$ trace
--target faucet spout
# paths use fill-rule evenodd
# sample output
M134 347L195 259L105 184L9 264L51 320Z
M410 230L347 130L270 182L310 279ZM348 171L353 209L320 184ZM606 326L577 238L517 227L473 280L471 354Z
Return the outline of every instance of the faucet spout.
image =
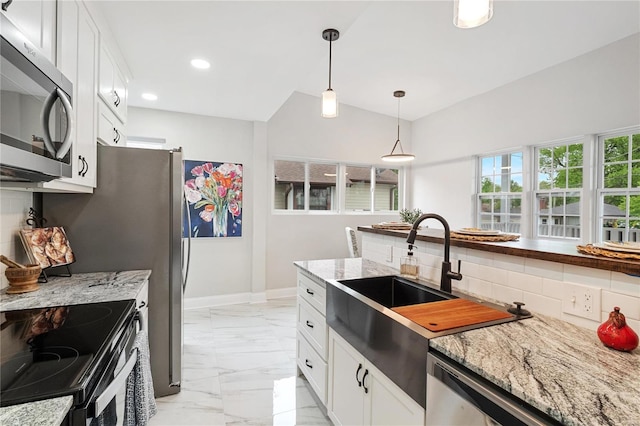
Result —
M461 262L458 260L458 272L453 272L451 269L450 256L450 228L448 222L440 215L432 213L427 213L421 215L414 223L406 241L409 245L409 249L412 249L416 239L418 226L423 221L427 219L436 219L444 226L444 259L442 264L441 281L441 290L451 293L452 289L451 283L451 279L461 280L462 276L460 272Z

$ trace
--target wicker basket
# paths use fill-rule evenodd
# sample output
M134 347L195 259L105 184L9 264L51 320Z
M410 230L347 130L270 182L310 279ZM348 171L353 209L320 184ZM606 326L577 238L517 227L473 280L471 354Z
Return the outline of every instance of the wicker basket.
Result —
M32 264L27 266L24 268L7 267L5 271L5 275L9 283L9 287L6 292L9 294L14 294L35 291L39 289L38 281L41 271L41 266Z

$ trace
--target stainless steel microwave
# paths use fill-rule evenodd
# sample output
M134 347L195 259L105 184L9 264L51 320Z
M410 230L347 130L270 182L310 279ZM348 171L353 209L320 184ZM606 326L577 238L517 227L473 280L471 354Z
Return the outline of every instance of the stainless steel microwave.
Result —
M71 82L34 46L24 37L20 31L4 14L0 14L1 55L0 72L0 180L20 182L44 182L63 177L71 177L72 171L70 150L71 151L73 122L72 99L73 87Z

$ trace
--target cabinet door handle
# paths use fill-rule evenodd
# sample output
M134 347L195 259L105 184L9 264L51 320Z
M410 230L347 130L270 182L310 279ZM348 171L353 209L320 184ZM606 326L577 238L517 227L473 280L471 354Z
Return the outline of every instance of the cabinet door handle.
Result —
M138 309L140 309L146 306L146 302L145 301L141 301L139 307L138 305Z
M114 131L116 136L114 138L114 142L117 144L119 142L120 138L120 134L118 130L114 126Z
M14 0L8 0L2 3L2 10L7 11L8 7L10 6L13 1Z
M314 328L313 322L312 324L311 322L307 320L306 323L306 325L310 328Z
M368 393L368 389L365 385L365 379L368 375L369 373L368 369L366 369L362 379L362 386L364 389L365 393Z
M311 363L308 359L305 359L305 365L310 368L312 369L313 367Z
M80 165L81 169L78 172L78 174L81 178L83 175L83 173L85 169L85 165L86 163L81 155L79 155L78 158Z
M311 289L307 288L306 290L307 294L312 295L313 297L314 293Z
M82 177L85 177L87 172L88 172L89 168L88 162L87 162L85 157L83 157L82 160L84 164L86 167L83 168L84 172L82 173Z
M113 93L115 98L114 103L115 106L118 107L121 101L121 100L117 92L117 91L114 90Z
M358 384L359 387L362 387L363 382L361 382L358 376L360 371L362 368L363 367L362 364L359 364L359 366L356 372L356 380Z

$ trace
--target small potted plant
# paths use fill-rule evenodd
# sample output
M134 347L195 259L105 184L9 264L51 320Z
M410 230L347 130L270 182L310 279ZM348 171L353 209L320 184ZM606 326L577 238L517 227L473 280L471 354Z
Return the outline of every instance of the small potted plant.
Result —
M411 210L407 209L403 209L399 211L399 214L402 221L403 222L407 223L412 224L422 215L422 212L419 208L415 208Z

